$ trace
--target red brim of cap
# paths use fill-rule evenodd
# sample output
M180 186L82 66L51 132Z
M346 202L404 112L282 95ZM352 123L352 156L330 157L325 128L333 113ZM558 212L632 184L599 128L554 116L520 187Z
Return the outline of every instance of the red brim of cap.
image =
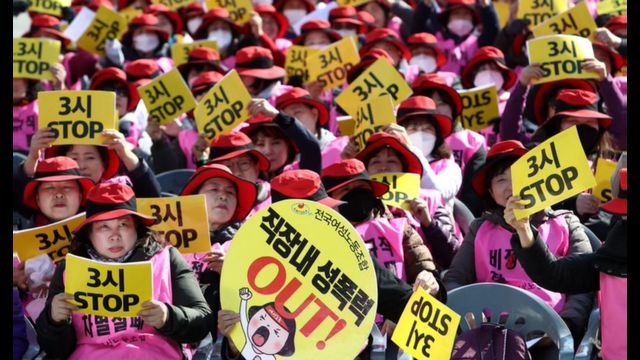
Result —
M337 185L332 188L327 190L327 194L333 192L347 185L357 181L363 181L369 183L373 191L374 197L379 197L383 195L389 191L389 185L384 183L373 180L369 180L357 178L352 179Z
M319 203L334 209L338 206L343 204L346 202L338 200L328 196L327 197L316 201Z
M530 92L535 90L533 102L533 113L534 119L538 125L543 124L545 120L543 115L547 107L547 103L552 99L548 99L549 93L555 88L554 83L557 83L557 86L568 86L572 88L595 92L597 91L588 81L579 79L564 79L557 82L542 83L537 87L532 88Z
M347 18L337 18L332 21L333 23L346 24L350 24L358 26L358 34L361 34L366 33L367 29L367 25L363 22L359 20L355 19Z
M601 209L608 213L616 215L627 215L627 199L621 198L616 198L600 206Z
M244 76L250 76L263 79L270 79L268 80L274 79L281 78L285 76L285 70L278 66L273 66L272 68L266 69L262 69L256 68L246 69L236 68L239 75Z
M38 210L38 206L35 199L35 194L38 184L44 182L65 181L76 180L80 183L82 197L81 202L82 206L85 202L86 196L89 191L94 185L93 181L83 176L71 175L60 175L54 176L44 177L30 181L25 187L23 195L23 204L28 207L33 209Z
M199 65L206 64L212 66L214 71L218 72L222 74L226 73L226 71L222 69L222 67L214 61L210 60L195 60L185 63L181 64L177 66L178 71L182 74L184 78L186 78L190 69L193 65Z
M609 115L601 113L600 112L586 109L581 109L583 110L563 111L553 114L555 115L542 125L543 126L550 122L553 119L559 116L568 116L582 118L594 118L598 119L599 126L605 130L609 128L612 123L612 119Z
M471 11L473 15L476 26L477 25L481 23L481 20L479 15L477 11L472 7L468 5L464 4L453 4L448 7L440 12L437 16L438 16L440 22L446 26L446 21L448 18L450 13L454 10L463 8L467 9Z
M51 28L39 28L38 31L46 33L54 36L58 38L58 40L62 42L63 47L67 47L70 43L72 41L61 32L55 29ZM33 37L33 32L29 32L25 34L21 37L27 37L25 38Z
M84 226L97 221L110 220L119 218L125 216L130 215L135 216L146 226L153 226L156 222L156 218L147 216L143 214L131 210L125 209L118 209L116 210L108 211L97 214L88 218L74 229L71 231L74 233L78 233Z
M321 126L327 124L329 120L329 112L327 108L321 103L317 101L311 99L301 98L296 99L292 99L288 101L281 103L279 107L279 111L290 105L296 103L301 103L306 104L313 107L318 110L319 114L318 115L318 121Z
M451 134L452 130L452 120L445 116L440 114L436 114L432 112L424 111L416 111L398 118L396 122L399 124L408 119L415 116L419 116L424 115L433 117L436 121L438 125L439 134L437 135L443 140Z
M472 178L471 184L473 189L480 198L484 198L486 195L488 189L485 186L485 180L488 170L501 161L507 159L511 157L515 157L519 158L527 153L527 149L514 149L510 151L496 156L489 159L480 167Z
M313 30L309 30L307 33L297 36L292 42L293 45L303 45L304 41L309 33L312 32L316 31L325 33L326 35L330 37L332 43L342 40L342 36L337 32L333 30L327 29L315 29Z
M260 152L254 149L244 149L240 150L234 151L227 154L210 160L209 163L214 163L222 161L231 159L242 155L247 153L252 155L258 159L258 167L259 171L265 172L269 170L270 166L270 161Z
M383 147L387 146L395 150L400 153L402 157L401 162L405 162L407 166L407 172L417 174L422 176L423 168L421 163L417 156L395 139L391 138L384 138L371 145L367 146L360 152L356 154L356 158L364 162L369 154Z

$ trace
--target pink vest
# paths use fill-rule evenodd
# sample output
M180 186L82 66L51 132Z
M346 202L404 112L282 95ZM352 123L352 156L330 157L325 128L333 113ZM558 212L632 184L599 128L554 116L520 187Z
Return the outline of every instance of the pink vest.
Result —
M609 275L604 273L600 273L600 283L599 300L601 311L602 356L604 360L610 360L627 359L627 278L622 278Z
M322 162L322 167L323 169L341 160L342 160L341 154L343 150L349 142L349 136L342 136L338 137L328 144L325 147L321 152ZM292 163L286 166L284 171L295 170L300 169L299 160L297 160Z
M235 56L229 56L221 60L221 64L225 66L227 69L231 70L235 68L236 58Z
M407 218L397 218L389 220L385 218L376 218L356 226L356 229L361 236L373 258L377 259L380 265L388 269L392 272L399 278L406 281L406 275L404 267L403 238L403 231L404 227L407 222Z
M23 106L13 106L13 150L27 151L29 150L31 138L37 130L38 126L38 104L37 99Z
M198 132L192 129L184 130L178 133L178 142L181 149L186 159L187 168L192 169L196 169L196 165L193 160L192 149L193 144L195 143L198 137Z
M448 136L444 141L451 148L455 162L459 165L463 174L464 174L465 165L480 148L483 146L486 152L487 148L484 137L476 132L466 129L464 129L458 132L455 132Z
M420 68L416 65L408 65L408 66L407 70L405 74L403 74L405 80L409 85L413 83L419 74L420 72Z
M174 359L182 359L181 349L177 343L159 334L155 328L144 324L140 318L114 318L72 313L72 323L74 327L77 341L75 350L69 359L87 359L91 358L116 359L149 359L153 358ZM153 267L153 299L172 304L171 272L168 246L149 259Z
M453 72L459 75L461 74L463 68L473 56L478 49L478 37L474 34L469 35L465 40L458 45L456 45L453 39L444 39L444 38L441 32L437 32L436 36L439 48L443 50L448 60L440 70Z
M479 133L485 137L486 143L488 147L490 147L497 142L501 140L499 133L494 132L493 126L490 126L479 131ZM499 104L499 112L501 116L505 108L508 100L510 96L510 92L502 90L504 91L499 92L498 97L499 101L498 106Z
M445 169L450 166L452 162L456 162L454 160L446 159L440 159L429 163L431 164L430 165L435 174L437 175Z
M627 76L617 76L619 77L614 77L613 80L614 85L618 87L624 97L625 101L627 97Z
M447 71L437 71L436 74L441 77L446 81L447 86L452 87L454 83L458 80L459 76L456 73Z
M493 224L489 221L484 221L478 230L476 235L474 248L476 277L478 282L493 282L502 283L522 288L531 292L539 297L558 312L563 309L565 301L565 295L549 291L540 287L531 280L518 262L514 251L511 247L510 241L512 233L497 224ZM567 255L569 244L569 229L563 216L556 216L538 227L539 235L547 245L551 253L558 257Z

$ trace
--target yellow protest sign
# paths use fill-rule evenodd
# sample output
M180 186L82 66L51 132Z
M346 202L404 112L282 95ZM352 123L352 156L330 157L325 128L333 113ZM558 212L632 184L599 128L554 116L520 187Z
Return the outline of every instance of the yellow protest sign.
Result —
M598 15L609 14L613 16L626 15L627 13L627 0L602 0L597 3L597 11Z
M515 211L516 218L521 219L597 185L595 179L581 145L576 126L572 126L540 144L519 159L511 166L511 170L513 194L520 196L525 209Z
M340 116L335 120L337 120L337 124L339 129L340 129L340 134L344 136L351 136L354 134L355 130L355 119L354 119L350 116Z
M353 139L359 151L363 150L367 141L371 135L379 131L386 126L396 122L393 103L389 95L384 94L361 104L358 109L355 120L355 126Z
M510 8L511 6L509 2L501 0L493 0L493 4L495 8L498 15L500 29L504 28L506 25L509 19L510 12Z
M195 108L196 102L188 86L176 68L156 78L152 82L138 88L140 96L149 112L149 116L153 116L163 125L169 124L179 116Z
M587 72L582 70L582 64L585 60L594 58L592 43L587 39L582 37L571 35L550 35L532 39L527 41L527 50L530 63L540 63L545 77L532 82L537 84L571 78L582 79L597 79L597 74L594 72Z
M535 26L558 14L567 10L568 6L566 0L520 0L518 7L517 18L530 20L531 26Z
M126 21L128 23L135 17L142 14L143 12L142 10L134 8L135 7L129 6L121 10L119 10L118 14L123 17Z
M92 22L80 37L77 42L78 47L84 50L101 56L105 56L105 44L106 40L121 39L122 35L127 31L128 25L127 20L122 16L106 7L102 4L98 9Z
M287 83L291 77L300 76L305 84L307 83L309 78L309 73L306 61L308 57L321 51L320 50L308 47L297 45L292 45L287 50L285 61L285 69L286 73L285 78L285 83Z
M408 210L411 209L406 201L408 200L417 198L420 194L420 175L411 173L381 173L370 176L372 180L378 181L389 185L389 191L381 196L381 200L387 205Z
M238 25L242 26L250 20L253 9L253 4L251 0L206 0L207 9L220 8L226 8L229 12L229 16L232 21Z
M13 38L13 78L22 78L42 80L54 80L53 74L50 70L52 65L58 63L58 59L60 54L61 43L57 40L36 38Z
M612 189L611 178L616 170L617 162L610 160L598 158L596 165L596 169L595 173L596 185L592 190L592 194L602 201L600 202L603 203L612 200Z
M396 344L405 352L420 360L427 359L450 359L461 316L426 292L423 288L419 287L412 295L404 310L392 335L392 341Z
M169 197L153 198L137 198L137 208L139 212L157 219L159 223L151 227L151 229L158 231L168 242L179 250L183 254L191 253L206 252L210 251L211 243L210 245L209 223L207 215L206 201L204 195L194 195L190 196Z
M385 93L391 96L393 101L394 107L412 94L412 90L399 72L384 58L380 58L365 70L335 99L337 104L344 109L346 113L356 119L359 105L361 103Z
M596 30L597 26L587 7L586 3L582 1L572 8L549 19L537 26L532 30L535 37L539 37L547 35L561 34L581 36L592 40Z
M57 261L65 257L69 250L72 234L72 230L84 221L86 217L84 212L67 219L43 226L24 230L13 231L13 251L17 253L22 261L45 254L51 257L53 261Z
M188 54L192 49L204 47L214 49L217 53L218 49L215 41L211 40L204 40L202 41L197 41L189 44L179 43L174 44L171 48L171 54L175 67L187 63L188 59Z
M462 100L463 105L463 109L459 117L459 119L464 128L474 131L478 131L487 127L491 126L496 122L500 120L497 91L495 85L488 85L465 90L458 90Z
M217 135L229 133L233 129L250 117L247 109L248 105L251 100L251 96L244 85L237 72L238 71L232 70L218 83L200 100L194 112L199 133L204 133L207 141L211 142Z
M168 7L173 10L177 10L180 8L190 4L198 2L199 3L197 0L153 0L151 1L155 4L162 4L167 6Z
M357 7L363 4L365 4L371 1L372 0L338 0L337 3L340 6L345 6L349 5L352 6Z
M40 109L38 127L42 128L51 127L55 133L56 139L51 145L83 144L102 145L107 138L101 134L106 129L117 129L117 112L115 108L115 92L108 91L80 90L82 91L46 91L38 93L38 104Z
M307 83L317 81L321 83L323 87L323 91L329 90L337 86L344 84L347 80L347 72L360 61L357 45L351 36L333 44L320 52L308 57L307 60L307 66L309 70L309 78Z
M29 4L28 11L31 12L46 14L51 15L58 17L62 16L62 7L69 7L71 3L71 0L29 0Z
M96 261L73 255L69 253L66 258L65 276L65 293L72 295L76 305L80 308L79 312L85 314L110 317L135 317L142 308L141 304L153 299L153 286L152 265L150 261L125 263L111 263Z
M220 289L222 309L231 310L240 314L240 322L231 331L230 335L245 359L252 359L258 350L261 357L289 356L294 359L353 359L360 352L373 326L377 305L377 289L373 264L366 246L355 228L335 210L314 201L289 199L275 203L255 214L240 228L231 243L223 264Z

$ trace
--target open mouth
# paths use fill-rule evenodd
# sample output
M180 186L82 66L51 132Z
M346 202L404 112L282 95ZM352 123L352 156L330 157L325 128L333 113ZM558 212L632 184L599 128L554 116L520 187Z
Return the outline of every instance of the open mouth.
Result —
M255 345L259 347L265 344L270 334L269 330L264 326L260 326L255 332L252 336L252 341Z

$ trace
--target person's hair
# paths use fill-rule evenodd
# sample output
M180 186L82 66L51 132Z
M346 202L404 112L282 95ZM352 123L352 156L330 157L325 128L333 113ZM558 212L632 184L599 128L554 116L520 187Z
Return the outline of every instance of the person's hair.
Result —
M111 91L116 88L124 89L127 95L127 97L130 97L129 90L126 84L118 80L113 79L109 79L101 83L96 89L97 90L104 90Z
M406 161L404 161L404 157L401 153L387 145L385 145L373 151L366 156L363 160L363 162L367 168L369 167L369 163L371 159L384 149L388 149L392 151L400 160L400 162L402 165L402 172L407 172L407 168Z
M105 168L105 170L108 166L108 157L109 159L108 152L108 148L103 146L91 145L93 146L97 149L100 157L102 161ZM74 145L72 144L70 145L60 145L58 152L56 155L59 156L68 156L68 154L72 149Z
M488 189L483 199L484 204L486 210L494 210L502 207L496 203L493 197L489 191L491 188L491 182L493 178L503 173L510 168L512 164L516 162L520 158L516 156L506 156L490 167L487 170L485 178L484 188Z
M296 151L284 132L281 128L274 126L260 126L255 130L250 133L249 136L254 144L256 144L258 136L261 134L265 137L267 137L284 140L287 145L288 151L287 161L286 161L285 165L291 163L294 159L296 155Z
M281 80L281 78L271 79L264 79L256 77L254 83L250 86L255 92L257 94L261 92L273 84L274 84L280 80Z
M296 324L295 319L290 319L286 317L282 316L282 319L285 323L288 329L288 336L283 347L277 354L281 356L289 356L293 355L295 351L295 347L294 343L296 330ZM275 308L275 302L271 302L265 304L261 306L251 306L248 311L250 319L260 310L269 306L273 306ZM283 307L290 315L291 313L287 307L283 305Z
M39 91L44 91L44 88L41 82L36 80L26 79L24 80L27 80L27 88L25 97L25 101L29 102L29 103L37 99L37 95Z
M442 100L452 108L452 113L455 109L454 102L450 95L446 92L442 90L434 88L430 88L420 92L418 92L414 95L420 95L425 96L433 99L433 96L436 92L442 99Z

